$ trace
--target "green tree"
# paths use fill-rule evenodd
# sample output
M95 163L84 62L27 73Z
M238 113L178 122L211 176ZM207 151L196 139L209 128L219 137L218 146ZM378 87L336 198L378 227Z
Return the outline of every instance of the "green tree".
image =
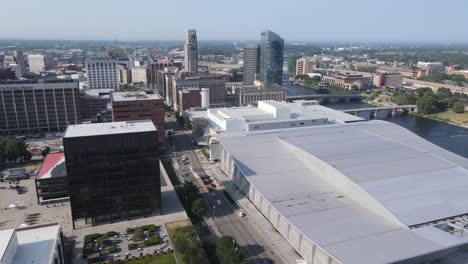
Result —
M414 95L410 94L400 94L392 97L393 102L399 105L415 104L417 99Z
M185 251L185 263L190 264L210 264L210 262L206 253L205 250L199 247L187 247Z
M143 240L144 236L144 232L143 229L139 227L139 228L136 229L133 235L134 241L139 241Z
M218 252L222 254L223 253L234 248L234 243L235 241L233 237L229 236L223 236L219 239L217 247Z
M31 156L32 156L30 152L27 149L28 145L22 140L18 139L10 139L6 141L5 150L5 154L8 160L13 161L17 161L18 159L25 160L30 160Z
M418 113L423 114L431 114L436 112L437 110L437 105L438 101L433 97L428 95L425 95L417 99L416 106L417 104L417 109Z
M433 90L431 88L427 87L423 88L419 88L414 91L418 96L418 97L422 97L426 95L431 96L435 95L434 94Z
M353 64L349 64L349 68L351 71L355 71L356 70L354 65Z
M45 158L50 152L50 147L48 146L46 146L44 150L41 151L41 155Z
M452 97L452 93L450 89L443 87L442 87L437 90L436 95L441 99L445 98Z
M226 264L237 264L246 263L243 256L240 252L236 250L230 249L223 254L223 263Z
M191 211L195 216L201 217L204 212L206 211L206 207L202 199L200 198L198 198L193 201Z
M464 106L463 104L459 102L455 102L452 106L452 111L456 113L464 113Z

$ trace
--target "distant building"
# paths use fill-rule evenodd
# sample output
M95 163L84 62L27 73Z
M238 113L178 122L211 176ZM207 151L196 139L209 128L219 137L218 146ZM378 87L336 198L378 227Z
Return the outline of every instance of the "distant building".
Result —
M387 73L379 72L373 76L373 84L378 88L389 88L398 89L403 87L403 76L397 73Z
M165 68L169 67L173 67L173 63L171 60L163 59L164 60L159 60L155 62L150 63L149 66L147 79L148 77L148 84L150 84L152 88L157 88L158 80L158 71L164 70ZM161 95L163 95L162 92Z
M268 84L273 84L282 85L283 69L284 40L280 36L273 32L267 30L261 32L260 57L260 79L263 83Z
M0 135L31 134L40 133L57 132L64 131L69 124L76 124L81 123L79 86L78 82L71 80L19 80L15 81L0 81L0 99L4 106L0 108Z
M243 62L243 84L246 85L253 85L256 75L258 75L260 70L260 47L259 45L255 45L251 44L253 45L247 45L244 47Z
M259 86L253 85L245 86L243 85L234 87L235 94L236 100L235 104L238 106L244 106L248 105L255 104L259 101L269 100L280 101L285 101L286 97L287 89L284 87L276 84L267 85Z
M419 68L429 70L438 71L442 71L446 68L445 67L442 62L423 62L419 61L416 66Z
M166 100L166 96L167 97L171 95L168 95L166 76L171 75L175 75L179 70L179 68L175 67L166 67L166 68L159 70L156 71L156 82L154 87L155 87L160 95Z
M296 62L296 75L306 75L315 71L316 67L316 62L314 58L312 57L301 57L303 58L299 58Z
M85 220L86 224L90 225L152 215L157 209L161 209L161 191L158 156L158 137L156 129L151 121L135 121L72 125L68 127L63 140L65 155L67 176L69 180L69 190L73 229L76 228L76 220Z
M38 55L28 55L27 58L28 58L29 70L32 73L39 74L44 71L50 69L51 69L51 60L49 56L47 55L42 55L36 54Z
M376 72L376 71L379 67L380 66L376 64L366 63L358 63L354 65L356 71L365 72L372 72L370 73Z
M198 65L198 50L197 39L196 30L191 29L193 30L187 30L186 35L185 41L184 52L185 71L191 73L195 73L199 70L197 69Z
M178 91L179 99L179 111L183 111L187 110L191 108L201 108L202 104L201 91L198 89L194 90L188 89L183 89L185 90L180 90Z
M26 62L22 50L18 49L14 51L14 55L16 63L17 64L19 68L19 72L17 74L17 78L19 79L23 77L26 73Z
M89 59L85 61L86 72L87 74L87 83L88 89L119 89L118 64L119 62L115 60L103 59Z
M164 149L165 143L165 130L164 107L164 100L157 94L151 94L141 91L139 92L114 92L111 94L112 116L112 122L122 121L151 120L157 129L159 144L160 149Z
M322 76L322 82L348 90L356 89L360 90L365 88L367 85L371 84L372 76L362 75L364 74L355 74L347 72L346 73L334 72L328 72Z
M466 78L468 79L468 70L456 70L455 67L451 66L447 68L446 73L449 75L462 75Z
M147 68L145 67L136 67L138 68L133 68L131 69L132 83L139 83L146 84L148 83Z
M52 203L67 200L69 196L68 191L68 180L66 176L66 169L65 162L64 153L49 153L46 157L36 177L35 182L37 200L38 204L47 203Z
M118 74L119 84L131 84L132 82L132 74L131 70L123 67L118 69Z
M0 263L5 264L21 264L26 263L49 264L65 264L62 238L63 236L60 224L56 223L52 223L50 224L34 225L34 226L11 229L0 230Z
M225 86L226 82L226 76L213 74L199 74L197 75L185 76L181 76L177 77L175 76L171 79L172 93L172 104L174 109L178 111L180 110L179 104L179 100L180 96L178 92L184 90L199 90L202 88L209 88L209 97L210 107L224 107L226 102L226 90Z
M111 89L94 89L90 90L80 90L81 106L81 115L83 120L101 121L105 121L109 120L110 98L110 93L115 90Z
M17 75L16 77L15 72L12 68L6 67L0 67L0 80L13 80L17 79Z

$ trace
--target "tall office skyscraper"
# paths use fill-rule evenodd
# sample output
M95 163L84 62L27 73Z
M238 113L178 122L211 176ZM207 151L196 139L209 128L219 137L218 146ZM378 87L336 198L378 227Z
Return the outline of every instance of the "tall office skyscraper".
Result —
M244 55L243 60L244 58L243 73L243 84L246 85L254 85L255 75L259 73L260 63L260 46L258 45L248 45L244 47Z
M260 62L260 80L265 84L275 84L282 85L283 63L284 41L280 36L273 32L267 30L261 32L261 42L260 49L261 47Z
M185 53L185 70L186 72L195 73L197 72L198 56L197 40L196 31L196 30L191 29L193 30L187 30L186 34L185 47L184 49Z

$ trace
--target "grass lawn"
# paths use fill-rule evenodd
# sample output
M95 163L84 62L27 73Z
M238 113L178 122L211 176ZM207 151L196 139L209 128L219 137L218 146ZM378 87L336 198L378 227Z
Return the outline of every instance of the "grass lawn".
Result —
M126 263L131 264L176 264L176 261L173 254L168 253L168 254L161 255L157 256L145 257L144 259L132 260L131 260Z
M451 110L434 114L428 115L429 118L446 122L465 126L468 126L468 112L463 113L459 114L455 113Z

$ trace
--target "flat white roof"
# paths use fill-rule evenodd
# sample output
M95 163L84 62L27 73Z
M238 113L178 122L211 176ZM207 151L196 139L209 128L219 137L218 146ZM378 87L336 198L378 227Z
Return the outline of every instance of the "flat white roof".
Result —
M154 125L151 120L143 120L141 121L125 121L121 122L99 123L84 124L72 125L68 126L64 138L82 137L89 136L94 136L116 134L143 132L156 131L156 127Z
M0 230L0 258L2 257L10 240L13 233L16 233L18 243L15 253L14 251L13 263L51 263L55 249L60 228L60 224L53 224L53 225L23 228L16 229Z
M51 263L57 240L57 238L60 228L58 224L44 227L27 229L23 230L18 228L16 232L18 241L18 247L14 258L12 263Z
M12 236L14 232L14 229L7 229L5 230L0 230L0 261L1 261L4 255L9 243Z
M460 244L468 243L468 237L460 237L434 227L431 222L468 213L468 160L435 145L397 125L382 121L363 122L244 133L229 133L217 135L221 143L229 152L246 178L266 199L271 205L305 236L342 263L385 263L406 259Z

